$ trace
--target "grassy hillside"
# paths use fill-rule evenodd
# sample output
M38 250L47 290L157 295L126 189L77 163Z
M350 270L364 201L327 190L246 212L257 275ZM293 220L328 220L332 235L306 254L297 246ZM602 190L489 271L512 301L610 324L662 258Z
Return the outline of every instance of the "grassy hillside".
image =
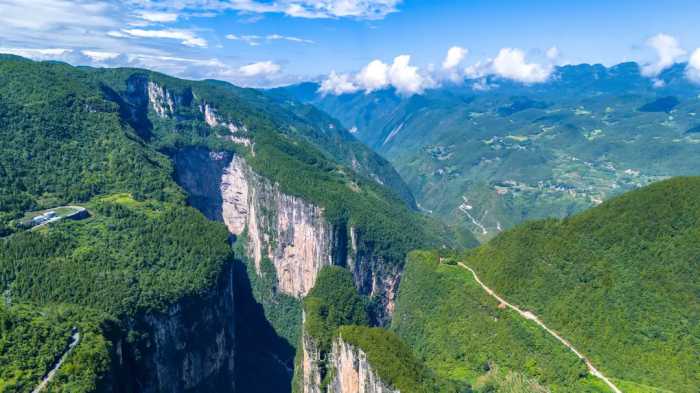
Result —
M562 221L545 221L529 223L507 232L466 256L465 263L475 269L486 283L515 303L534 311L576 345L612 377L678 392L695 392L700 383L700 246L697 241L700 235L700 177L667 180L613 199L596 208Z

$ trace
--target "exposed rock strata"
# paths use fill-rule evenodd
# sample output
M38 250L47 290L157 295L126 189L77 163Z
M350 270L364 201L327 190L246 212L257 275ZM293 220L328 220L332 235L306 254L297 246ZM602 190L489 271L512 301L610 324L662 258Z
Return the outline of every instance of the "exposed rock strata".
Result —
M333 379L328 388L328 393L398 393L400 392L388 386L381 380L368 361L366 353L360 349L345 342L339 337L334 342L332 352L330 358L331 367L333 368Z
M254 173L241 157L233 158L222 177L221 185L223 220L233 234L240 235L247 227L248 251L255 264L257 271L261 272L261 264L264 257L271 261L276 270L279 291L297 297L305 296L313 286L319 271L324 266L332 264L332 228L324 218L322 209L307 202L300 198L281 193L278 186Z
M160 392L177 393L196 393L215 392L230 393L235 392L234 355L235 330L234 325L234 282L232 265L227 265L221 273L217 284L207 292L198 296L186 297L168 307L165 312L141 314L131 321L129 329L135 332L140 332L138 336L117 341L115 351L118 374L112 383L114 392L129 392L152 393Z
M277 185L254 172L241 156L232 157L229 153L212 153L202 149L187 149L175 154L176 179L188 192L191 203L205 213L209 218L223 221L231 233L238 236L246 232L248 257L254 262L257 272L261 274L263 258L269 260L274 266L278 282L277 288L280 292L301 298L312 288L322 267L332 264L346 266L352 271L355 283L360 292L377 298L383 309L376 317L381 322L386 322L392 312L399 282L400 268L374 255L373 244L364 239L362 229L349 226L343 223L331 224L326 218L322 209L298 197L283 193Z

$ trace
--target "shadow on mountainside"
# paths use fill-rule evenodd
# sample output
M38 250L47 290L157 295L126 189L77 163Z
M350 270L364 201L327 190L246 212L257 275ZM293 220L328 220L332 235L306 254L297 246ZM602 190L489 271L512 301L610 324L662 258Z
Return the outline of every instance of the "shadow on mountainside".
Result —
M246 265L242 261L236 260L234 264L235 288L236 353L235 367L236 371L236 388L238 392L253 393L282 393L291 392L295 351L294 347L285 339L279 336L265 317L263 306L254 299Z

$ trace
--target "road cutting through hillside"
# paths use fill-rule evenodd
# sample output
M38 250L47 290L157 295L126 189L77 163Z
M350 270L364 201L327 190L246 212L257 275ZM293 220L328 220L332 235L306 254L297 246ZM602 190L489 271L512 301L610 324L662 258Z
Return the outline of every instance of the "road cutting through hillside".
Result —
M584 361L590 373L601 380L607 385L616 393L622 393L622 391L591 363L589 359L571 345L572 344L544 324L536 315L529 311L524 311L508 302L497 294L480 280L475 271L461 262L457 262L459 266L471 272L476 282L491 296L500 302L500 304L504 305L520 314L524 318L534 322L564 345L570 350L579 358Z
M54 377L68 356L79 342L80 340L80 335L79 331L75 330L71 336L70 341L64 352L61 355L50 371L43 377L41 382L31 393L38 393L44 390Z

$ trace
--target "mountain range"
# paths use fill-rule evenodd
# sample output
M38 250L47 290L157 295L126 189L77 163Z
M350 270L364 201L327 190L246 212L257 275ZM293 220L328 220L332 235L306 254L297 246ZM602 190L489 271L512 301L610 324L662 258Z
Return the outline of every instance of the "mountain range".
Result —
M481 240L488 240L503 230L525 220L552 217L562 218L602 202L610 197L671 176L692 175L698 172L699 88L685 76L685 64L675 64L653 80L641 74L641 66L635 63L623 63L612 67L585 64L557 67L547 82L527 85L491 76L427 90L422 94L403 98L391 89L340 95L320 94L318 84L308 83L272 90L273 94L312 103L336 118L359 139L388 159L406 181L421 207L447 222L466 226Z
M674 67L662 74L656 88L639 74L638 65L561 67L549 83L525 86L493 78L450 85L405 98L390 90L338 96L320 96L314 83L269 90L246 89L216 80L189 81L142 69L80 67L3 55L0 59L0 392L244 392L354 393L365 392L663 392L696 393L700 382L700 247L700 181L696 174L697 88L681 80L682 67ZM79 215L67 214L78 206L86 209Z

